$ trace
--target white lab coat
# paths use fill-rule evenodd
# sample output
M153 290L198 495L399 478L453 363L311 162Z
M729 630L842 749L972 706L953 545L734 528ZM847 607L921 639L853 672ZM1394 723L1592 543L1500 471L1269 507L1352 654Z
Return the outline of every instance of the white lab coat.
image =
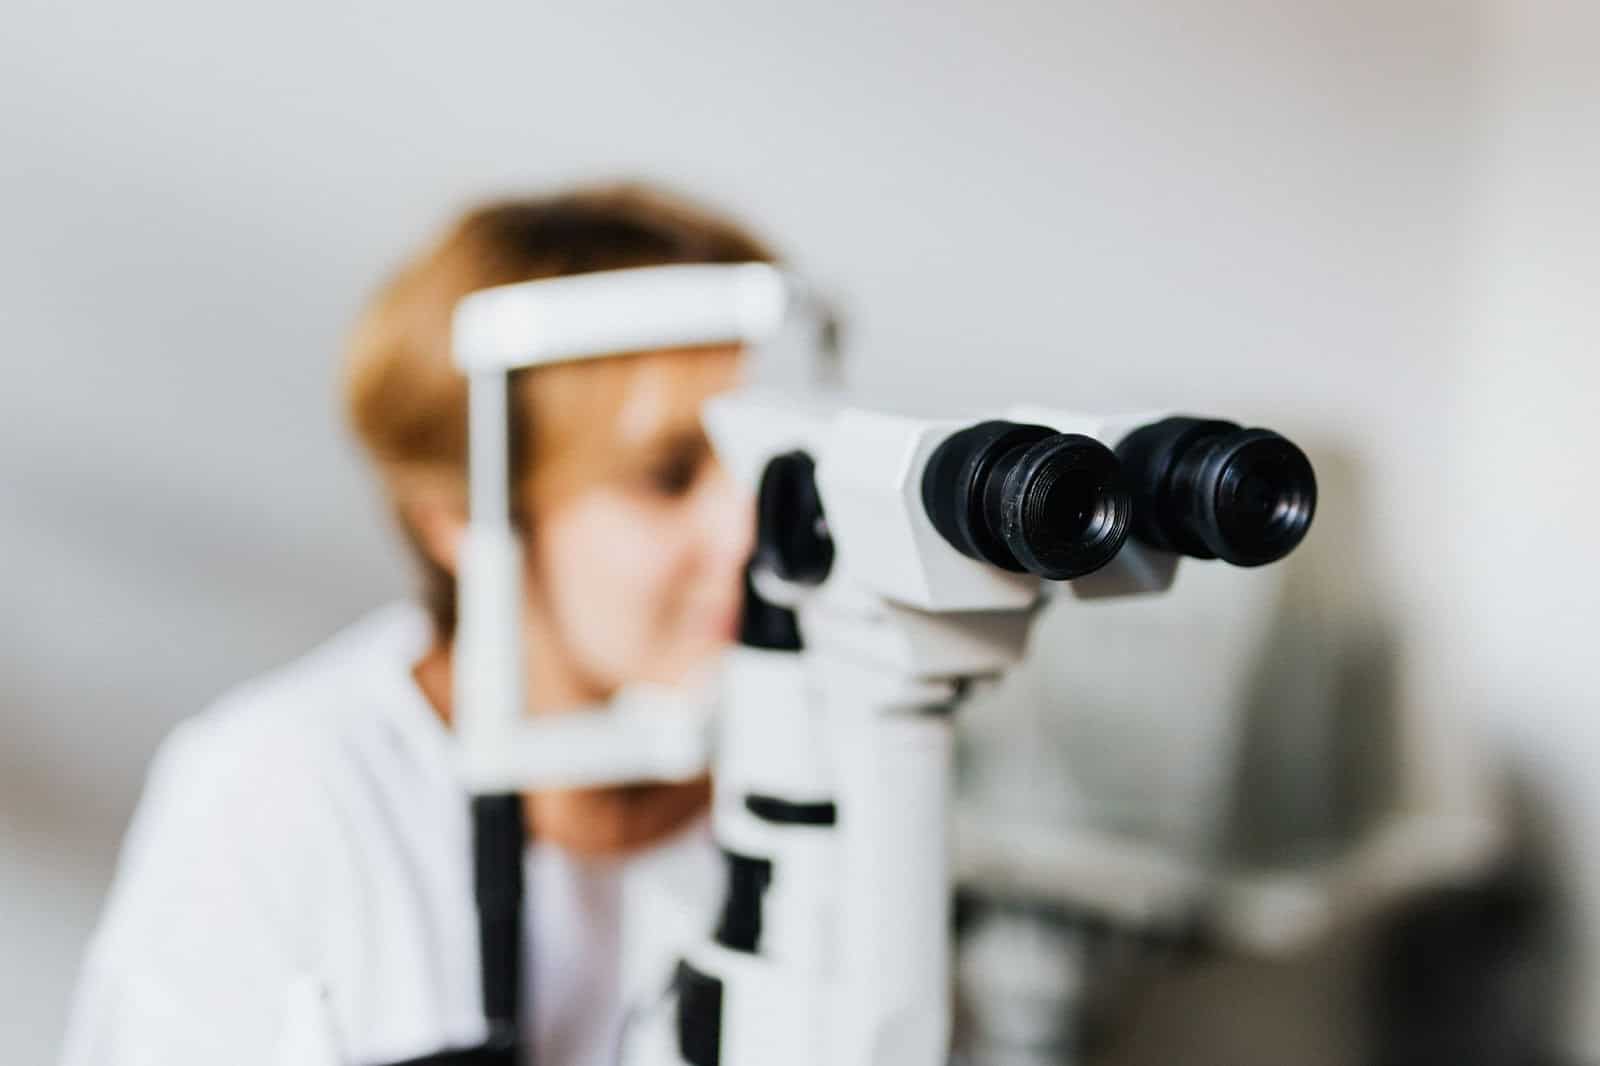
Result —
M452 772L447 732L416 687L410 671L429 639L421 609L409 604L382 609L299 661L242 688L178 729L157 754L100 925L89 949L66 1041L65 1066L268 1066L276 1056L291 990L313 980L323 987L346 1061L360 1065L390 1062L483 1040L468 802ZM703 824L681 835L644 860L581 863L546 845L528 849L525 973L539 1066L599 1066L611 1062L619 1023L620 909L624 881L630 872L659 861L715 866L715 856Z

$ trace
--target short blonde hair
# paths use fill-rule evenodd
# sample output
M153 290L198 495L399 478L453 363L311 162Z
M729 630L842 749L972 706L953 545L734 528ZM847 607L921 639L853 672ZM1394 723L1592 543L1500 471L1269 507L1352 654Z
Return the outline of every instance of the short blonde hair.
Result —
M452 365L449 321L456 302L476 289L547 277L670 263L776 261L769 249L737 224L687 200L644 185L631 183L579 188L552 196L495 202L469 211L387 283L360 316L346 353L344 395L348 420L375 464L421 569L424 601L442 638L451 637L456 617L454 578L428 556L407 516L410 506L424 502L464 509L467 463L466 379ZM513 384L513 477L523 520L552 500L559 486L577 483L594 449L578 446L585 428L604 423L619 410L641 357L625 357L597 362L560 364L516 373Z

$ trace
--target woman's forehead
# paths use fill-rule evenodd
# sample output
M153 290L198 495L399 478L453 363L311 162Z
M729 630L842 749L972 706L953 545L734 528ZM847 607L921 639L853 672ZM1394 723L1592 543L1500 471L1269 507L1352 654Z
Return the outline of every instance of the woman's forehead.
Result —
M706 399L739 383L743 352L734 346L656 352L555 365L536 371L526 382L533 432L533 463L526 469L536 506L549 507L590 485L657 461L661 455L687 448L700 452L708 446L700 415Z
M737 384L741 360L736 347L652 353L641 357L629 377L613 427L617 443L626 448L644 447L664 438L674 438L699 431L701 408L707 399Z

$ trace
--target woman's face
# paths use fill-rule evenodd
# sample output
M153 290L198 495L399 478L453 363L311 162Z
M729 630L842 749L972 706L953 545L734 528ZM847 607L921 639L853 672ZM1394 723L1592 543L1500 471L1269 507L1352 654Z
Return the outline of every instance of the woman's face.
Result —
M753 502L718 463L701 428L700 410L707 399L735 384L740 367L737 349L658 353L629 363L595 364L537 382L544 405L535 408L535 474L547 476L530 495L525 616L527 624L529 692L534 713L571 710L602 703L627 683L673 684L708 665L735 637L742 605L743 569L753 544ZM708 777L683 783L538 791L525 796L533 836L585 856L617 855L658 841L706 810L711 797ZM437 560L453 568L464 524L452 511L421 508L412 517ZM415 667L422 689L448 719L449 648L436 648ZM596 416L595 396L621 396L613 414ZM544 426L546 453L539 457L538 426Z
M614 454L591 483L578 486L534 517L528 552L530 633L535 701L550 707L568 699L603 698L627 682L674 683L704 666L735 638L742 604L742 570L752 547L753 515L749 494L732 480L713 454L698 417L705 400L735 383L740 357L732 350L670 354L645 362L634 371L613 428Z
M740 363L736 351L665 354L645 361L633 372L613 427L595 427L589 448L605 452L599 464L586 463L579 483L533 513L527 551L530 690L536 711L560 710L598 703L630 682L675 683L707 665L735 638L742 603L743 569L753 542L753 502L717 462L698 418L704 400L734 384ZM708 777L684 783L541 791L525 797L533 835L583 856L611 856L649 845L677 830L705 810L711 801Z

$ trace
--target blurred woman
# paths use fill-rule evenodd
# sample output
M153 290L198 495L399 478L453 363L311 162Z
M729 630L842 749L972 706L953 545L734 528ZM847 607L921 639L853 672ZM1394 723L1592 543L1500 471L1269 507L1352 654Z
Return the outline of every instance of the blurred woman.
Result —
M364 313L348 350L346 408L413 553L421 580L418 600L385 607L288 666L244 686L177 730L156 757L83 978L65 1053L69 1065L271 1063L281 1036L286 989L310 977L326 990L345 1055L353 1063L391 1062L484 1041L469 808L450 761L457 558L466 512L467 386L449 356L450 312L463 295L488 286L600 270L674 263L772 260L763 244L718 215L641 186L618 186L494 204L470 212L397 274ZM525 624L530 714L599 704L631 681L675 682L704 665L735 637L752 524L748 501L714 459L698 420L701 403L737 380L742 353L723 347L648 352L530 369L513 376L513 494L526 549ZM618 1028L619 895L630 868L646 853L711 858L704 822L710 782L544 792L526 795L528 908L522 966L536 997L522 1019L541 1066L608 1062Z

